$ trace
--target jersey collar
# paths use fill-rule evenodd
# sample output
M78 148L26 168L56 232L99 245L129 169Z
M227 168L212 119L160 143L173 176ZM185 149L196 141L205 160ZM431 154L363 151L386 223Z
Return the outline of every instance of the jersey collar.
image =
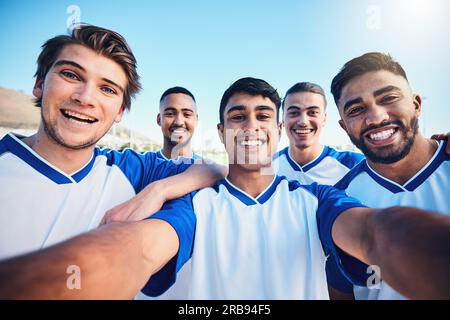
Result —
M281 180L284 178L276 175L273 180L269 185L263 192L255 198L250 195L233 184L226 178L221 180L219 184L223 184L227 188L228 192L237 198L246 205L249 206L259 204L264 204L272 196Z
M327 146L323 146L323 149L321 153L318 157L306 164L302 166L297 163L292 157L290 151L290 147L286 147L285 149L280 152L284 153L288 162L292 168L296 171L306 172L314 167L320 163L327 155L329 151L329 147Z
M447 141L441 141L438 147L433 156L424 167L405 183L406 184L401 185L393 181L382 176L370 167L366 160L364 160L364 168L367 173L379 184L394 193L409 191L413 191L423 183L438 168L442 162L449 158L445 151Z
M10 133L5 135L2 141L8 151L15 155L36 170L54 182L58 184L78 183L88 174L94 165L95 157L99 151L96 148L91 158L86 165L81 168L72 174L67 174L57 168L48 162L22 141Z

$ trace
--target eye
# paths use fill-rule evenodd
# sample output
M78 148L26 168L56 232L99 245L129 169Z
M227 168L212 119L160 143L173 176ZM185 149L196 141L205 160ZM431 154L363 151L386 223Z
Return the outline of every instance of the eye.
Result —
M189 118L194 114L191 113L184 113L184 117Z
M271 118L272 117L268 114L260 114L257 116L258 120L267 120Z
M356 107L351 107L349 110L348 108L347 115L352 116L354 116L361 112L362 112L363 108L364 110L363 106L354 106Z
M288 116L291 117L296 117L300 114L299 113L298 111L292 111L288 113Z
M383 97L380 101L380 103L391 103L397 100L398 97L395 95L387 95Z
M60 72L61 75L66 78L73 80L80 80L80 78L74 73L70 71L64 70Z
M318 111L314 111L312 110L308 112L308 115L311 116L315 117L319 115L319 112Z
M174 112L170 111L167 112L166 113L165 111L164 116L169 117L170 117L174 116Z
M241 121L245 120L245 116L241 114L237 114L233 115L229 118L233 121Z
M109 87L102 87L101 90L106 93L109 94L116 94L116 91L113 89Z

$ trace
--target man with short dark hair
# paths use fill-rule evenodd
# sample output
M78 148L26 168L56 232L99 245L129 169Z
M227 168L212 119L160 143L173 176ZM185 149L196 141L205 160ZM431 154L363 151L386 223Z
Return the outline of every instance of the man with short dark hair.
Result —
M369 206L383 208L400 205L406 205L438 212L444 215L450 215L450 157L445 151L448 141L439 142L424 137L419 130L419 118L422 108L421 96L413 93L404 70L390 55L376 52L371 52L348 61L332 81L331 89L341 118L339 122L352 141L365 154L366 159L350 171L336 186ZM385 270L380 268L381 274L368 270L367 280L360 286L353 287L356 299L400 299L404 297L379 278L385 278ZM352 292L353 286L345 281L330 284L342 291ZM396 226L399 237L408 233L408 227L397 221ZM418 274L413 282L426 282L423 274ZM420 246L421 241L411 243L412 250ZM335 264L331 259L327 269L332 270ZM437 282L440 274L435 274ZM424 269L424 273L432 272ZM408 272L406 267L402 272Z
M192 151L191 140L198 122L198 117L196 101L192 93L185 88L177 86L167 89L162 95L160 99L159 112L157 116L157 123L161 128L163 136L163 148L157 152L158 157L166 160L171 159L177 159L179 156L196 160L201 159L201 157Z

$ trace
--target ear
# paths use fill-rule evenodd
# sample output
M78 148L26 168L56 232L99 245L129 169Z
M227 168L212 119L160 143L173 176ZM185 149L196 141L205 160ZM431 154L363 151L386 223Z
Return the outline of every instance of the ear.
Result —
M417 117L418 116L421 114L421 110L422 106L421 107L422 102L421 97L418 95L414 94L413 97L413 103L415 107L415 112Z
M347 132L347 129L345 124L341 118L338 122L341 128L346 132Z
M125 110L126 109L122 106L119 111L114 120L115 123L119 123L121 121L123 114Z
M326 124L327 122L327 113L325 110L324 115L324 120L322 124L323 128Z
M157 118L156 120L158 125L161 126L161 117L160 113L158 113Z
M281 139L282 134L282 130L284 123L284 121L283 121L277 125L278 134L278 138Z
M220 140L221 140L222 144L226 144L224 142L224 128L223 124L219 123L218 125L217 123L217 128Z
M34 87L32 92L34 96L38 99L42 98L43 92L43 88L44 80L42 79L38 80L36 80Z

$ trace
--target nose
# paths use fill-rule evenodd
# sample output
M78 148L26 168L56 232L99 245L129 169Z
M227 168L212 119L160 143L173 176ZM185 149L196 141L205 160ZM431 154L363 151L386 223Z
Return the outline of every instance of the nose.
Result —
M307 126L308 122L308 116L304 113L300 113L298 117L296 119L296 124L303 127Z
M182 114L181 113L177 113L176 117L175 115L174 124L175 124L179 126L183 124L184 122L184 118Z
M247 122L246 120L245 130L248 131L259 131L259 123L258 119L254 116L249 116Z
M91 106L92 108L94 101L94 90L93 85L92 85L88 83L82 83L77 89L71 96L72 100L76 101L79 105L84 106Z
M366 125L370 126L371 125L377 125L389 120L389 115L385 107L377 105L378 104L374 104L369 107L368 113L367 111L366 116Z

